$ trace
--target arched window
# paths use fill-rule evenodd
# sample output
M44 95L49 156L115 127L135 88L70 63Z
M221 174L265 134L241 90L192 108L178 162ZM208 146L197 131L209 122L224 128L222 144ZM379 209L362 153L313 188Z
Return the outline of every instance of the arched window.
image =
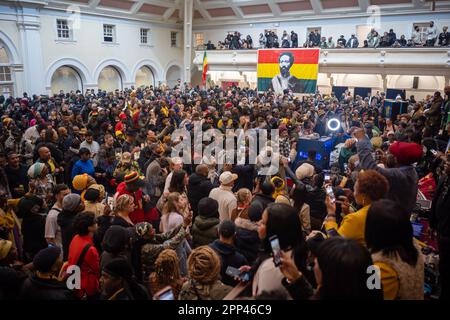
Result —
M12 72L11 63L9 58L8 53L2 42L0 42L0 95L10 96L14 94L14 84L12 76Z
M177 80L180 79L181 79L181 70L179 66L173 65L168 69L166 77L167 85L171 88L177 85Z
M98 80L98 88L107 92L111 92L117 89L121 90L122 88L122 78L120 74L117 69L112 66L106 66L100 73Z
M57 69L52 76L51 83L51 90L53 94L59 94L61 90L67 93L73 91L79 90L83 92L83 86L81 78L79 74L76 70L69 66L62 66Z
M149 67L145 66L143 66L137 71L136 75L135 84L136 82L136 87L140 87L143 86L145 87L154 85L154 75L152 71Z

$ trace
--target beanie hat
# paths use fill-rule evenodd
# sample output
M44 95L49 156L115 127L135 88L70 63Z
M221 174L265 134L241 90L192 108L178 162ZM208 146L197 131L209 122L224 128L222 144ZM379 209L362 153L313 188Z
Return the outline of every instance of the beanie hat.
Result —
M130 265L125 259L121 258L118 258L111 261L107 264L104 266L103 271L104 272L113 277L118 278L123 278L126 280L131 280L133 275L132 267Z
M398 142L398 141L390 145L389 152L394 155L400 165L409 165L413 163L417 162L421 159L423 152L423 148L419 144L406 142Z
M200 200L198 204L198 213L200 216L207 217L219 217L218 210L218 202L214 199L207 197L205 197Z
M107 230L104 236L102 244L102 249L110 253L119 253L129 242L130 236L131 238L131 233L125 228L121 226L117 225L111 225Z
M302 165L298 167L295 173L297 178L300 180L301 180L307 177L312 177L314 174L314 168L311 164L305 163L302 164Z
M61 254L61 248L60 248L56 246L53 246L46 248L39 251L36 255L33 260L33 265L36 270L42 272L47 272L51 271L52 266L56 263Z
M45 166L45 164L38 162L29 167L27 174L31 179L35 179L39 177L43 170Z
M291 204L288 197L284 195L278 195L275 200L275 203L283 203L288 205L292 205Z
M74 188L74 189L79 191L83 190L87 187L88 181L88 174L84 173L85 174L77 175L73 178L72 184Z
M62 205L62 209L67 211L72 212L76 210L78 208L82 201L80 195L73 193L67 195L63 198Z
M135 225L135 232L138 237L145 237L152 228L152 225L148 222L142 222Z
M1 239L0 240L0 260L1 260L7 257L12 247L12 242L7 240Z

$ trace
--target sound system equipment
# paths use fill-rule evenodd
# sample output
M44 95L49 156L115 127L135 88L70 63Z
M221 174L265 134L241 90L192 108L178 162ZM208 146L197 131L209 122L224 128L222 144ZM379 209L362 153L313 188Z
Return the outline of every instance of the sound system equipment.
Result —
M397 115L407 113L408 107L408 102L404 101L384 100L384 114L385 118L390 118L391 120L395 120L397 119Z
M308 152L311 150L315 150L317 153L315 161L319 165L324 169L328 169L330 161L330 155L334 147L335 138L329 137L322 137L318 139L308 139L300 138L297 143L297 154L296 163L306 160L308 157Z

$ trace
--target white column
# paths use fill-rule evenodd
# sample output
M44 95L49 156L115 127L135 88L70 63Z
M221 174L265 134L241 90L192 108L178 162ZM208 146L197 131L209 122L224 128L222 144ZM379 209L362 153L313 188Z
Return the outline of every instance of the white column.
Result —
M450 76L445 76L445 86L450 86Z
M382 76L383 86L383 92L386 93L388 84L387 77L388 76L383 74Z
M184 3L184 68L183 72L184 76L184 82L189 83L191 82L191 76L192 54L192 31L193 9L193 0L185 0Z
M40 31L40 24L39 9L33 8L18 8L17 23L20 35L21 47L21 55L23 60L24 80L23 89L30 96L33 94L41 94L46 93L44 77L45 72L43 64L42 45Z

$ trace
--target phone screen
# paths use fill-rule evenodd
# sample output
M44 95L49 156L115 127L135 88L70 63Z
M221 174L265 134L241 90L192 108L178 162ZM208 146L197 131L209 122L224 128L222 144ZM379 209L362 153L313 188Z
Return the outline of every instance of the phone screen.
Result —
M162 293L158 296L158 300L174 300L174 296L172 290L170 289Z
M281 250L279 242L279 239L275 236L270 239L270 243L272 248L273 253L273 257L275 266L279 266L281 263Z
M334 202L335 200L335 198L333 190L331 186L327 186L326 189L326 191L329 196L331 201Z
M226 270L226 274L232 277L239 277L241 273L242 272L238 269L230 266L228 266Z

